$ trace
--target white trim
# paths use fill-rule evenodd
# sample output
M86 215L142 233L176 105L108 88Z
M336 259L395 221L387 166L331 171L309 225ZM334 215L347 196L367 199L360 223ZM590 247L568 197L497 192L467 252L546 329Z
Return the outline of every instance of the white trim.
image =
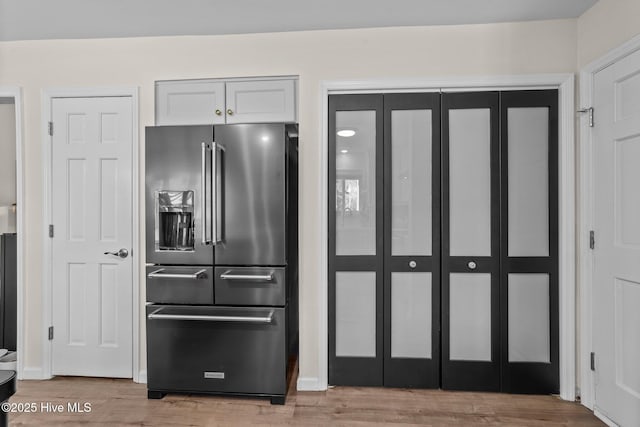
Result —
M138 373L137 378L138 379L134 378L134 382L145 384L147 383L147 370L146 369L144 370L140 370Z
M297 381L297 391L323 391L327 389L326 383L320 381L318 377L299 377Z
M17 304L17 337L16 348L18 357L17 360L17 377L19 380L24 378L24 361L25 357L24 346L24 327L25 323L24 318L25 311L24 304L24 297L25 293L24 286L24 222L25 218L24 199L23 129L23 118L22 93L21 88L14 86L0 86L0 97L14 98L16 149L16 205L17 213L16 218L17 248L16 285L17 296L16 300Z
M559 92L559 216L559 232L560 266L559 270L560 348L560 396L566 400L575 400L576 382L575 377L575 207L574 82L574 74L543 74L539 75L455 77L428 79L322 81L320 86L322 103L321 118L321 176L319 192L321 196L320 280L318 288L318 361L319 365L318 388L325 391L328 386L328 251L328 133L328 95L335 93L373 93L416 90L449 92L454 91L557 88ZM298 382L299 387L305 383Z
M580 168L581 172L579 188L581 199L579 223L580 243L579 253L580 279L578 283L580 294L580 323L581 327L579 356L581 361L579 374L581 379L581 404L593 410L594 406L595 389L593 373L590 369L590 353L592 349L593 318L592 295L593 254L589 247L588 233L593 227L593 191L594 187L593 176L593 149L592 132L587 120L584 116L580 121ZM580 72L580 107L591 107L593 102L593 87L594 75L605 68L633 53L640 50L640 34L632 39L582 68ZM595 112L595 121L597 124L597 112Z
M576 266L576 248L575 223L576 219L575 204L575 126L574 76L570 75L559 85L559 171L558 178L559 194L559 263L559 347L560 395L562 399L572 401L576 400L576 376L575 363L576 345L575 296Z
M23 367L22 372L22 380L39 380L48 379L44 376L42 368L36 367Z
M51 165L51 138L48 134L48 122L52 116L51 105L53 98L93 97L130 97L132 108L132 244L132 310L132 380L139 383L140 375L139 369L140 349L139 343L140 321L140 286L139 282L141 263L136 257L140 256L139 231L139 103L139 87L92 87L90 88L62 88L46 89L42 91L42 114L43 182L43 266L42 289L42 370L41 379L48 379L52 377L52 357L51 344L46 333L47 329L52 323L52 297L51 293L52 261L52 243L48 235L48 225L52 223L52 213L51 196L52 192Z
M140 383L140 342L140 271L142 264L140 246L140 220L139 191L140 187L139 176L140 169L139 156L139 136L140 132L139 123L139 87L133 87L128 89L131 95L132 105L132 157L131 161L132 169L132 243L132 298L133 309L132 312L132 328L133 326L132 337L133 341L132 346L133 355L132 368L132 378L134 382ZM144 383L146 383L146 369L144 372Z
M607 426L612 427L619 427L618 425L597 409L594 409L594 415L606 424Z

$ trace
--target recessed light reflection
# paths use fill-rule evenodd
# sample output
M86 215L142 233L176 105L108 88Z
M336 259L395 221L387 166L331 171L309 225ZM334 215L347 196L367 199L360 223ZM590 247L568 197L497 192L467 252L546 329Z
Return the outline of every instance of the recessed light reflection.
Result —
M350 137L354 136L356 132L354 130L348 129L344 129L337 132L337 135L343 137Z
M344 149L339 151L343 154L349 153L348 152L348 150Z
M268 142L270 138L269 137L268 135L263 135L261 138L262 141L264 142Z

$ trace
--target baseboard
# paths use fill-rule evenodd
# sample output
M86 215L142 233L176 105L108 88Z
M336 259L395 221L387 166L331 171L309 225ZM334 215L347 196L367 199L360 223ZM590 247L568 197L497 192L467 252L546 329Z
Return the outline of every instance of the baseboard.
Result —
M140 370L138 374L138 378L136 382L138 383L145 384L147 383L147 370Z
M600 412L596 409L594 411L594 415L606 424L607 426L612 427L620 427L616 423L611 420L605 415Z
M46 380L51 378L49 377L45 377L42 368L38 367L26 367L22 369L22 373L19 379L24 380Z
M299 377L297 381L297 391L326 391L327 389L326 385L321 383L317 377Z

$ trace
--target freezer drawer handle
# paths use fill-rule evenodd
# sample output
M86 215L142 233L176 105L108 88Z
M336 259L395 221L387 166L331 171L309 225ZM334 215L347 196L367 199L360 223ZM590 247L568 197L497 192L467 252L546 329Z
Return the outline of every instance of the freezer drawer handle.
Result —
M273 311L269 312L268 316L264 317L246 316L227 316L205 315L191 315L169 314L163 314L156 311L148 315L148 319L153 320L180 320L199 321L222 322L247 323L260 323L265 324L272 323L273 319Z
M158 278L181 279L199 279L206 278L206 269L203 269L191 274L162 273L165 269L159 269L152 272L147 275L148 278Z
M220 278L224 280L237 280L260 281L269 281L273 280L273 275L272 273L265 275L253 275L231 274L228 272L221 274Z

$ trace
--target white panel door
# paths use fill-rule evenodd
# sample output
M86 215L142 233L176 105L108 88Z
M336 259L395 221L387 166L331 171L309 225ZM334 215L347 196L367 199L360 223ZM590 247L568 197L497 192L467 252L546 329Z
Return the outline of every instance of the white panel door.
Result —
M132 378L132 257L112 255L105 252L132 251L132 101L130 97L105 97L101 98L53 98L52 103L52 118L54 129L52 140L52 216L55 233L52 244L52 290L54 338L52 345L52 374L57 375L70 375Z
M595 356L595 408L621 426L640 427L640 51L595 74L594 101L595 117L594 140L594 217L595 237L593 291L593 341Z

